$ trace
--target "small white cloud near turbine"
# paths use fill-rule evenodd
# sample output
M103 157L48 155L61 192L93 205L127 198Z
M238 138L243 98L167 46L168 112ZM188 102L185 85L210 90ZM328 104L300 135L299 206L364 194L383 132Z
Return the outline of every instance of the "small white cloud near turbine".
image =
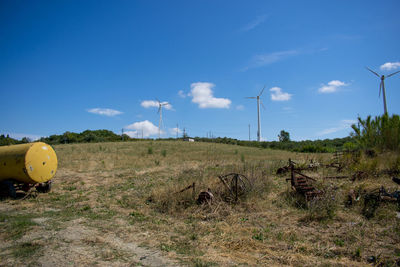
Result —
M190 95L192 96L192 102L198 104L199 108L205 109L206 108L229 108L231 103L231 100L224 98L218 98L214 97L212 89L212 88L216 86L212 83L204 82L199 82L195 83L191 83L191 91Z
M323 84L318 90L319 93L332 93L337 92L340 87L341 87L349 85L344 82L337 80L331 80L327 85Z
M400 68L400 62L388 62L380 66L380 69L384 71L386 70L387 71L396 70L394 69Z
M167 102L160 102L152 100L145 100L141 102L141 106L145 108L150 108L154 107L158 108L160 103L164 106L162 107L168 110L172 110L172 105Z
M147 137L157 135L159 130L157 126L154 125L154 124L147 120L139 122L138 122L125 126L124 129L130 130L134 130L132 131L125 131L124 133L131 137Z
M292 96L293 95L282 91L283 90L279 87L273 87L270 89L271 95L271 100L274 101L287 101L291 99Z
M86 110L90 113L97 114L99 115L106 116L110 117L122 114L123 112L120 111L107 108L94 108Z

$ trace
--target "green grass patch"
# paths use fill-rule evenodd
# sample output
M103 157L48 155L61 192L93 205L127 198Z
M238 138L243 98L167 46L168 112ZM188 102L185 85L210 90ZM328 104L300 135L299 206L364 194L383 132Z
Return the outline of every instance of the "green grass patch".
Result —
M4 232L8 237L14 240L18 239L25 235L25 233L29 231L29 229L37 224L31 220L35 217L35 216L31 214L24 214L20 215L18 214L14 215L10 215L0 214L0 232Z

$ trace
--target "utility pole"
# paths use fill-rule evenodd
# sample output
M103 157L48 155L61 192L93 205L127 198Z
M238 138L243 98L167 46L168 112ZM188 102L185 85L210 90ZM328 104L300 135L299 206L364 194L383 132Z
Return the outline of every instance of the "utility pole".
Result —
M179 130L178 125L177 123L176 132L176 137L178 140L178 136Z
M250 124L248 125L249 135L249 141L251 141L250 134Z
M143 128L141 131L142 135L142 140L143 138Z

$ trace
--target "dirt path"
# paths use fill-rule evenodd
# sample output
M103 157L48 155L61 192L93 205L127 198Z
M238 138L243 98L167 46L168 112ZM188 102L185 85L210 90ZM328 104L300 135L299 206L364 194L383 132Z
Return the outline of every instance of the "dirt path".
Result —
M0 247L0 259L2 259L1 266L11 266L31 264L47 267L60 266L82 266L82 265L95 266L183 266L165 257L162 252L155 249L140 246L136 239L132 234L122 237L111 231L100 230L88 225L85 219L81 218L71 221L65 222L58 226L58 229L50 230L52 218L33 218L32 221L37 225L18 240L5 240ZM24 244L29 244L40 247L40 252L22 262L17 258L6 256L14 254L17 246ZM0 204L0 210L7 210L4 204Z

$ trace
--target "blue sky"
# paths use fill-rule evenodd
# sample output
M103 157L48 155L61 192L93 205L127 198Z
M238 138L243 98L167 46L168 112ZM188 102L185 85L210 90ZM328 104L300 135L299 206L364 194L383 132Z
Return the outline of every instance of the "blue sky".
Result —
M257 101L244 97L255 96L266 86L261 98L266 109L261 109L261 133L264 140L276 140L281 129L289 132L293 140L320 139L348 136L350 130L349 126L359 116L383 114L383 102L379 95L379 78L366 70L367 66L379 73L388 74L400 70L400 34L399 1L216 1L29 1L1 0L0 6L0 133L19 138L23 136L36 137L63 133L67 131L80 132L85 130L108 129L120 134L122 129L132 136L157 137L159 118L156 99L171 104L163 106L163 137L175 137L177 124L180 132L184 127L190 136L224 136L247 140L249 123L252 141L256 139L257 127ZM386 80L388 112L400 114L400 73Z

